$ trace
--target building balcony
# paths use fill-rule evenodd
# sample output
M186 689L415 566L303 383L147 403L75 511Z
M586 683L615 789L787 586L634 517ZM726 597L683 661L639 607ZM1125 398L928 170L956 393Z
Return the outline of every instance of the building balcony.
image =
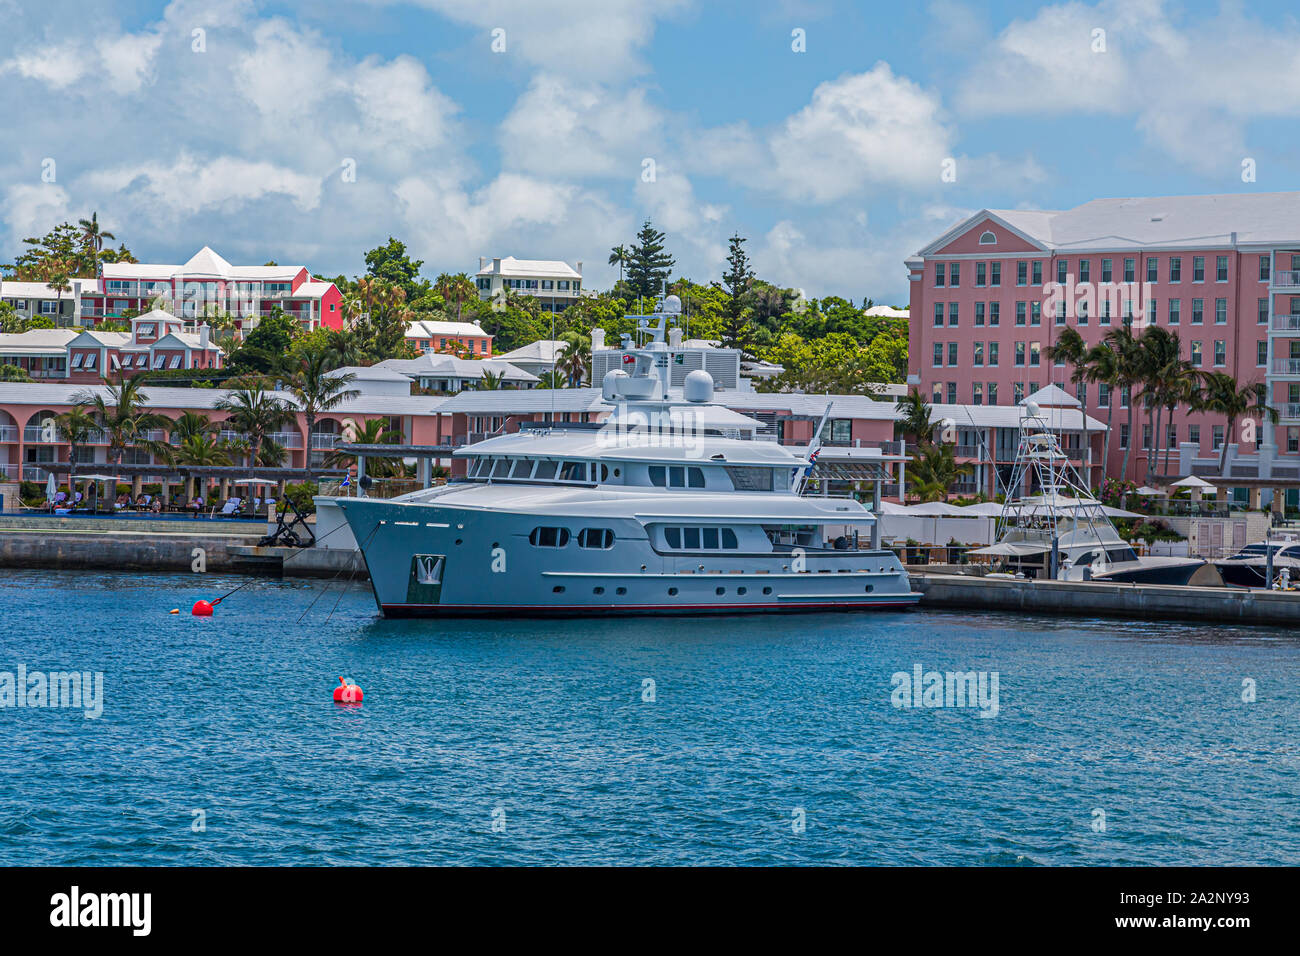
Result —
M1300 403L1289 403L1282 404L1278 409L1282 422L1296 422L1300 421Z
M1282 376L1295 376L1300 377L1300 358L1296 358L1281 357L1273 359L1272 368L1272 374Z
M1273 291L1300 289L1300 271L1283 270L1274 272L1271 287Z
M1300 314L1274 314L1271 321L1271 329L1276 332L1300 334Z
M18 430L17 426L0 426L0 443L17 443L18 439Z
M338 444L342 437L341 435L332 433L317 433L311 435L310 446L311 450L331 450Z

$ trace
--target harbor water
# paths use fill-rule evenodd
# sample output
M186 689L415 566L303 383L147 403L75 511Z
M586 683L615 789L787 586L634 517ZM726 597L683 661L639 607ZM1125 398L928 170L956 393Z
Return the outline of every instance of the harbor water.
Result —
M73 707L0 705L0 864L299 865L378 864L1296 864L1300 857L1300 635L1292 629L922 610L899 613L556 621L389 621L378 618L368 586L257 579L219 605L213 618L192 618L189 608L250 580L222 576L9 571L0 578L0 674L67 672L103 673L101 714ZM982 702L910 693L929 672L981 674ZM341 708L330 697L342 674L364 687L364 705Z

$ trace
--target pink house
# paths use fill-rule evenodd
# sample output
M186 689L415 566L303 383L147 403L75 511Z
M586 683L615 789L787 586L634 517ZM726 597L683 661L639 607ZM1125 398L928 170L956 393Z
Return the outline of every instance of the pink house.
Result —
M1070 382L1072 368L1049 361L1047 351L1064 327L1075 328L1090 346L1127 321L1137 335L1149 323L1178 334L1184 357L1198 368L1229 373L1242 385L1257 383L1281 417L1280 425L1247 428L1243 422L1228 436L1223 418L1176 409L1151 473L1165 474L1163 448L1171 448L1169 472L1217 474L1217 449L1228 442L1228 477L1300 482L1300 193L1281 193L1095 200L1067 211L983 210L961 222L906 261L910 276L910 383L934 402L982 405L1014 404L1052 382L1077 396L1091 415L1112 425L1107 473L1118 476L1126 449L1130 454L1129 477L1142 481L1154 442L1144 407L1135 408L1130 434L1128 393L1114 394L1105 385ZM1288 488L1288 504L1295 505L1296 487Z
M206 246L183 265L132 263L105 263L99 283L82 289L78 310L83 322L119 317L127 308L145 312L162 297L169 311L192 322L213 310L234 315L240 329L247 332L276 308L299 321L307 332L317 328L342 329L341 294L333 282L314 280L304 265L234 266Z

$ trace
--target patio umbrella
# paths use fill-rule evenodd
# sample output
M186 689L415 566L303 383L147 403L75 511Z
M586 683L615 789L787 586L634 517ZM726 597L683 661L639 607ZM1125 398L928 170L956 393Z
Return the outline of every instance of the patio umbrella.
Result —
M1164 493L1159 489L1148 486L1142 486L1137 489L1136 494L1140 496L1157 496Z
M1171 487L1202 489L1203 490L1217 488L1211 483L1194 475L1190 475L1172 483Z
M47 501L53 501L57 492L57 485L54 473L51 471L48 475L46 485L46 497Z
M964 515L973 516L1000 517L1004 508L1003 504L996 502L983 502L962 507L959 509Z

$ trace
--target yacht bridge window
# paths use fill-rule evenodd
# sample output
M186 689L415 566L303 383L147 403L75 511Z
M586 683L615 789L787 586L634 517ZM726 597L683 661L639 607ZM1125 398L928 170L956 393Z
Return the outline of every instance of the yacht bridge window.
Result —
M570 536L568 529L553 527L539 527L533 529L529 536L530 544L537 547L552 548L562 548L567 546Z
M664 529L664 539L669 548L676 550L734 550L738 548L738 541L734 530L727 528L686 526L688 527L668 527Z
M657 487L682 488L705 488L705 481L703 470L698 467L672 466L650 466L648 470L651 484Z

